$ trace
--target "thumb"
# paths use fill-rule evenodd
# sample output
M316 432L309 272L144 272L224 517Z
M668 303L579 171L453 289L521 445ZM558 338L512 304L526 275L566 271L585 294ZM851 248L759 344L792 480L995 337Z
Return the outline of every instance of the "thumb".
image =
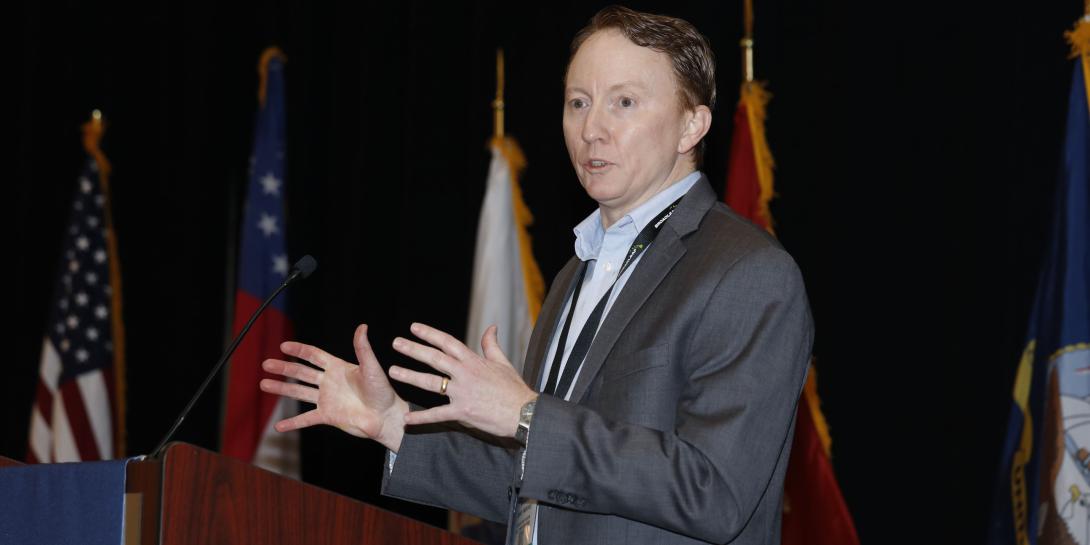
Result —
M495 361L508 362L500 346L498 340L498 327L492 324L485 332L482 338L481 343L484 356L489 360Z
M367 334L368 326L365 324L360 324L356 330L353 344L357 360L362 367L381 368L368 340Z

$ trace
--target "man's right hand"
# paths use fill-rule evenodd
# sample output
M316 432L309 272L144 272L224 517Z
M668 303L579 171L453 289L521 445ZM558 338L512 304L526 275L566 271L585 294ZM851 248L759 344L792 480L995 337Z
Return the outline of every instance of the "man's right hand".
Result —
M347 362L313 346L295 342L285 342L280 345L283 353L309 362L320 369L316 369L297 363L274 359L266 359L262 365L264 371L301 381L294 383L264 378L260 383L260 390L317 405L313 410L282 420L274 426L277 431L283 432L321 424L328 424L354 436L373 439L395 453L399 450L404 431L404 415L410 411L409 405L394 392L367 339L367 325L359 325L354 338L354 346L359 365Z

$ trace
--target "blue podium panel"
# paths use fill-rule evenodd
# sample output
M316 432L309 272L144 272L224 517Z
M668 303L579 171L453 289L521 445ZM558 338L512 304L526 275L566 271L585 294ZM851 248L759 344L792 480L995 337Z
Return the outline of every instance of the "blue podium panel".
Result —
M0 544L71 545L122 545L126 460L114 461L30 465L0 469Z

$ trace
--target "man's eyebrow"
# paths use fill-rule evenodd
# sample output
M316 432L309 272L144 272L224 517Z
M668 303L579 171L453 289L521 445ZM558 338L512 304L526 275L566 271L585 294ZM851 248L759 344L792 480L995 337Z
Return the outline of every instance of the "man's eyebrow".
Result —
M629 88L635 88L639 90L648 90L648 86L644 82L636 80L630 80L622 82L613 85L609 87L609 91L615 91L620 89Z
M611 92L627 88L632 88L643 91L647 91L649 88L646 83L636 80L628 80L613 85L608 88L608 91ZM580 87L565 87L565 94L575 93L590 94L584 89Z

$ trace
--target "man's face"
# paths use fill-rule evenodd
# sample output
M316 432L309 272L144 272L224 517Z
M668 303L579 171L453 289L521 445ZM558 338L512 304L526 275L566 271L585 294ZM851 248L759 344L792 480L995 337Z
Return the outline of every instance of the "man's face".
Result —
M566 145L578 178L590 197L599 203L609 225L669 185L693 170L692 159L681 154L690 150L695 143L684 137L687 120L692 117L681 110L678 85L669 59L665 54L634 44L617 30L596 32L582 44L571 61L566 78L563 126Z

